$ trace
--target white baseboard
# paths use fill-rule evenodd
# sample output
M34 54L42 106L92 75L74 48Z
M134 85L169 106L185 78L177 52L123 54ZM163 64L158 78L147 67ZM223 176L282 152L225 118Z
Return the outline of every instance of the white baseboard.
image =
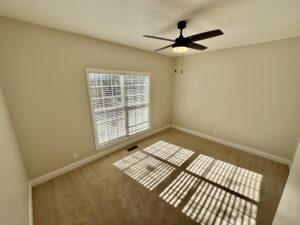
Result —
M196 136L210 140L228 146L247 152L266 158L271 160L285 164L289 166L290 168L291 164L291 160L286 159L281 157L270 154L256 149L241 145L225 140L215 137L202 133L190 130L190 129L185 128L175 125L171 125L172 128L191 134Z
M106 150L104 150L96 154L66 166L34 179L30 181L30 186L33 187L65 173L75 169L81 166L98 159L116 151L148 137L171 127L178 130L197 136L203 138L219 143L241 150L275 161L291 166L291 160L290 160L261 151L256 149L241 145L225 140L195 131L175 125L167 125L162 127L148 132L137 136L138 137L131 138L129 141L123 142Z
M28 183L28 193L29 191L28 195L29 201L28 199L29 209L29 225L33 225L33 211L32 196L32 185L30 180Z
M168 125L161 127L142 134L135 137L130 138L128 141L125 141L106 150L104 150L94 155L88 157L76 162L51 172L47 174L41 176L30 181L32 187L47 181L53 178L58 176L75 169L81 166L98 159L123 148L135 143L136 142L146 138L155 134L171 127L171 125Z

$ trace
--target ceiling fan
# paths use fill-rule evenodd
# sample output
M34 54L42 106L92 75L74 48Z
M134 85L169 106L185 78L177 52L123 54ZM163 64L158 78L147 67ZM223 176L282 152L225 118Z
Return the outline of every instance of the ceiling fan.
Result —
M189 48L199 50L205 50L207 47L193 42L210 38L221 35L224 33L219 29L206 32L200 33L187 37L183 37L182 32L182 30L186 28L186 21L179 21L177 25L178 29L180 29L180 33L179 37L174 40L166 38L157 37L148 35L144 35L144 37L157 39L166 41L175 42L171 44L161 48L155 50L155 51L159 51L167 48L172 47L172 51L176 53L181 53L186 52Z

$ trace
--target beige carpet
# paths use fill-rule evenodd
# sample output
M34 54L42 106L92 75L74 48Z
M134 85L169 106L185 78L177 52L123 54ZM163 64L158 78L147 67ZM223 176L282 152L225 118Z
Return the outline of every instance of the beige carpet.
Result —
M253 155L172 129L169 129L137 143L139 148L131 152L121 150L75 170L33 188L34 221L36 225L71 225L75 224L94 225L106 224L129 225L205 224L244 224L271 225L288 175L288 170L287 166Z

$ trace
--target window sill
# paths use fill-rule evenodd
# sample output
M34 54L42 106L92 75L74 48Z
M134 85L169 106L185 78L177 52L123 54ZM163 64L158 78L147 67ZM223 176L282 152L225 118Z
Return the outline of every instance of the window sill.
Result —
M141 131L129 136L127 136L120 138L113 142L99 146L96 147L96 151L104 151L110 148L114 147L118 145L125 144L127 141L129 146L131 144L130 141L135 142L133 141L137 141L133 139L139 138L138 137L148 133L151 131L151 126L145 130Z

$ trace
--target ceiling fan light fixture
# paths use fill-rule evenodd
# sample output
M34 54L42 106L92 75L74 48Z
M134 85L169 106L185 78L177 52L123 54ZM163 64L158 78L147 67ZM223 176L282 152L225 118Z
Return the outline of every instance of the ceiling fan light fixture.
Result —
M183 53L188 51L188 48L185 46L174 46L176 47L172 47L172 51L175 53Z

